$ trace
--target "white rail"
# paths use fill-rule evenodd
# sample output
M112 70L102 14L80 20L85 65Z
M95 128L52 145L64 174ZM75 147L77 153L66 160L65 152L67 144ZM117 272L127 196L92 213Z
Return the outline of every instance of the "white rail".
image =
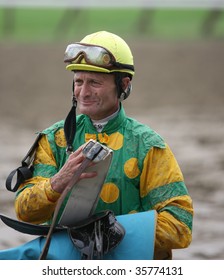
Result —
M85 9L90 8L186 8L219 9L224 8L224 0L121 0L123 1L117 0L72 0L34 0L36 1L30 0L0 0L0 7L19 7L23 8L27 7L40 8L81 8Z

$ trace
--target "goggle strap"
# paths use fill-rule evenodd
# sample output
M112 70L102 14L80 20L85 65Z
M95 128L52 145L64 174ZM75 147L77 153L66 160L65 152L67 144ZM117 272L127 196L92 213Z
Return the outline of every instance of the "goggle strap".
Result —
M119 69L128 69L134 71L134 66L133 65L125 64L117 62L114 62L113 65L114 66L118 68Z

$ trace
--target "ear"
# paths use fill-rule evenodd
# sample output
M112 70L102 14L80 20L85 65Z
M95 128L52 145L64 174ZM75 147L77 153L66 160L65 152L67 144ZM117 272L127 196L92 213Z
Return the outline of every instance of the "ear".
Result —
M130 95L132 88L131 82L129 77L126 77L122 79L122 88L123 90L121 94L119 99L121 100L119 101L123 101L124 100Z
M128 77L124 77L122 80L122 87L123 91L126 91L129 86L130 82L130 78Z

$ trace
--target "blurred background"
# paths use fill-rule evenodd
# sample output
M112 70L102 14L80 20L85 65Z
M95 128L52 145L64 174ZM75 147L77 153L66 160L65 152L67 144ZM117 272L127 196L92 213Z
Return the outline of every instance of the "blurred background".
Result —
M223 181L224 161L224 38L224 1L207 0L201 1L180 0L152 1L105 1L64 1L50 0L40 1L10 0L0 1L0 156L0 212L15 218L13 206L14 194L5 190L5 180L10 171L18 166L36 137L35 133L66 117L71 105L71 94L72 74L64 69L63 56L67 44L81 40L87 34L101 30L106 30L117 34L125 39L133 51L136 73L133 82L133 91L130 97L123 103L127 113L132 117L148 125L159 133L171 147L182 169L188 189L193 200L195 212L193 228L193 241L189 248L182 250L174 250L174 259L224 259L224 220L223 216L224 204L224 185ZM17 232L0 222L0 250L19 245L35 237Z

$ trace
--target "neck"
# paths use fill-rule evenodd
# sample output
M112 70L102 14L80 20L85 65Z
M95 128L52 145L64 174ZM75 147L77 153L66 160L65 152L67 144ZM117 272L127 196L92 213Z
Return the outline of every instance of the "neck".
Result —
M120 108L119 106L118 110L111 115L103 119L99 120L95 120L91 119L92 122L94 126L97 130L99 132L101 132L105 126L108 122L110 120L116 117L119 112Z

